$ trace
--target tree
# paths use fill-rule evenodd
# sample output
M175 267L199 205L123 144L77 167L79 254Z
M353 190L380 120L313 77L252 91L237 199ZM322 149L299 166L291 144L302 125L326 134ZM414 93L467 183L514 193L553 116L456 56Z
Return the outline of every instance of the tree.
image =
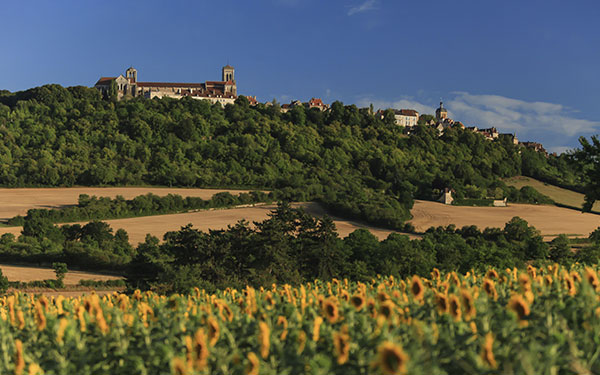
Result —
M58 284L59 287L62 288L64 287L64 279L68 271L67 266L67 264L60 262L55 262L51 264L54 270Z
M585 193L585 201L582 208L582 212L590 212L595 202L600 199L600 139L596 136L591 137L592 144L585 137L580 137L579 139L582 149L575 152L575 158L581 162L582 162L591 166L587 170L587 183L584 189Z

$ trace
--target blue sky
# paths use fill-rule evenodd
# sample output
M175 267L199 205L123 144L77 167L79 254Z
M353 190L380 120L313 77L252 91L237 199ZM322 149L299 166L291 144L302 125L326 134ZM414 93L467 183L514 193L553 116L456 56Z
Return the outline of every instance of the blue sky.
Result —
M239 93L256 95L260 101L322 98L327 102L338 100L363 106L413 108L425 113L432 113L442 97L453 119L481 127L495 126L502 132L514 132L522 140L542 141L548 149L559 152L577 146L577 137L600 133L599 103L600 99L600 2L596 0L503 0L408 1L392 0L324 0L114 1L24 1L4 2L0 10L1 32L0 89L16 91L48 83L92 86L100 76L116 76L132 65L138 69L140 81L200 81L220 79L220 67L228 63L235 66Z

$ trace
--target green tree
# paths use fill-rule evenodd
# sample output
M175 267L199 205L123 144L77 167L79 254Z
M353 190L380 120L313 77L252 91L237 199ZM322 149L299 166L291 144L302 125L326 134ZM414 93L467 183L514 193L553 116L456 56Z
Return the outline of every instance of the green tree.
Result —
M59 288L64 288L64 279L68 271L66 263L59 262L55 262L51 264L54 270L58 284Z

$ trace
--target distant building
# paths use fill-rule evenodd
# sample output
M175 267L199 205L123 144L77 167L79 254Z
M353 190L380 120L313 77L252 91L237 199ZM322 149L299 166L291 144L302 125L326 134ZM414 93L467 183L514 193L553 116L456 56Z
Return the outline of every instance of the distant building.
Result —
M477 132L483 135L486 139L490 140L494 140L498 138L499 136L499 134L496 128L494 127L490 128L484 129L479 129Z
M136 69L131 67L126 70L125 76L121 75L117 77L101 77L94 86L106 95L109 93L114 82L116 86L117 96L120 99L126 96L136 97L141 96L151 99L156 97L160 98L164 97L179 98L188 96L197 99L201 99L208 100L214 103L226 104L234 102L237 97L237 88L235 80L235 71L232 66L228 65L222 68L222 81L207 81L203 83L184 83L162 82L142 82L138 81L138 73Z
M250 106L256 106L258 103L256 96L245 96L248 101Z
M443 193L441 197L437 200L440 202L447 205L451 205L453 203L454 199L452 195L452 194L454 191L453 189L445 188Z
M539 152L544 154L548 157L548 153L545 149L541 143L533 142L520 142L519 144L527 148L532 149L537 152Z
M329 107L328 105L324 104L322 100L319 98L311 98L307 104L307 108L309 109L316 108L320 110L320 111L324 111L328 109Z
M419 119L419 114L416 110L408 109L394 110L394 115L397 125L405 127L412 127L416 126Z
M443 122L448 118L448 114L446 109L443 107L443 103L444 102L440 101L440 106L436 111L436 118L438 121L439 122Z

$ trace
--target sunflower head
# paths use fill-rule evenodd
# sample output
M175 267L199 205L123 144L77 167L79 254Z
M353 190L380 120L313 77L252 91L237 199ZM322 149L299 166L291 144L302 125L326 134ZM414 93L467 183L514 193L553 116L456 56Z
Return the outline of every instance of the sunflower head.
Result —
M358 293L353 295L350 299L350 303L359 311L364 307L366 303L364 295L360 293Z
M483 343L481 351L481 357L484 362L490 367L494 369L497 368L497 363L494 356L493 349L493 344L494 340L491 332L488 332L485 337L484 343Z
M497 291L496 290L494 281L488 278L484 278L483 284L483 288L487 295L495 300L497 299L498 295Z
M332 324L338 321L339 317L339 308L337 303L337 299L333 298L329 298L323 301L323 313L324 315L328 320Z
M209 316L208 321L207 319L208 327L208 332L209 342L211 346L214 346L218 340L219 339L220 331L219 325L217 321L213 316Z
M446 295L441 293L437 293L435 299L437 309L440 314L443 314L448 312L449 308L449 304L448 299Z
M391 342L387 341L378 346L378 354L376 363L382 372L387 375L402 374L406 374L406 365L409 359L408 355L403 351L402 347Z
M378 316L383 317L388 321L393 317L396 306L391 300L390 300L383 302L379 307L379 312Z
M597 275L596 271L588 267L585 270L585 279L593 288L597 290L600 286L600 282Z
M459 298L455 295L451 295L449 299L449 310L452 317L457 321L461 320L462 316L462 312L461 305Z
M334 350L337 357L338 364L342 365L347 362L349 358L350 344L350 338L348 334L343 332L334 332L333 335Z
M524 327L528 325L528 320L527 322L526 317L530 314L530 310L529 305L525 299L520 295L513 295L509 301L508 308L516 314L518 318L520 326Z
M257 375L259 374L259 370L260 364L259 359L255 353L252 352L248 353L247 358L248 362L245 369L245 374L248 375Z
M412 278L410 286L410 290L412 294L416 300L420 301L422 300L424 295L425 289L422 282L420 277L416 275L415 274Z
M499 277L499 276L496 270L492 268L486 272L486 273L485 277L489 279L493 279L497 280Z
M476 311L474 303L474 299L469 290L465 289L461 289L460 294L462 305L464 309L464 315L466 320L470 320L471 319L476 315Z

